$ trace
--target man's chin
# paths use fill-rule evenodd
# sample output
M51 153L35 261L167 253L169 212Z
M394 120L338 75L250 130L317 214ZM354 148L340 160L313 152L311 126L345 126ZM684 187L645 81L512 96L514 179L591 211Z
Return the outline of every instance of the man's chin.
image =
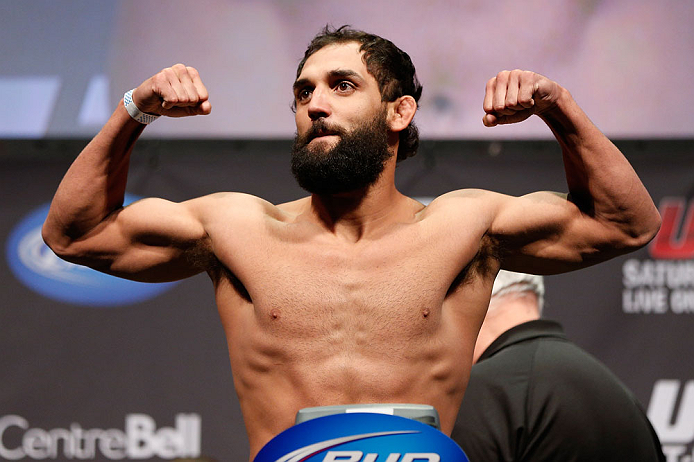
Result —
M316 152L325 152L335 147L340 139L338 135L325 135L314 138L309 142L307 146L311 151Z

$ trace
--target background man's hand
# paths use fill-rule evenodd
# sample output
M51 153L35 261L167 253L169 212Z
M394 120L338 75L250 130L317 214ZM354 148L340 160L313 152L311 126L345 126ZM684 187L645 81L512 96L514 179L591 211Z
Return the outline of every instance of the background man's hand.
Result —
M173 117L182 117L196 115L205 115L211 113L211 105L208 99L209 95L196 69L182 64L177 64L169 68L166 68L144 82L133 92L133 100L136 106L143 112Z
M541 114L554 106L563 89L556 83L539 74L530 71L514 70L501 72L487 82L483 106L485 113L483 120L484 125L489 127L501 124L508 124L520 122L535 114Z

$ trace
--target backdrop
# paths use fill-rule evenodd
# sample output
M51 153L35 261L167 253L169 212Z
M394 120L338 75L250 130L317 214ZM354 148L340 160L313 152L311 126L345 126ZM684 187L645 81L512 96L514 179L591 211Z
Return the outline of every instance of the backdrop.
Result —
M210 283L203 275L174 284L136 284L105 277L56 259L41 242L39 231L48 203L70 162L110 115L124 93L164 67L180 62L197 67L211 94L212 115L183 121L161 119L147 129L136 149L128 188L130 200L151 195L180 200L220 190L245 191L278 203L304 195L290 176L288 153L294 127L290 106L296 67L310 38L325 24L347 24L388 37L412 56L424 88L417 119L424 141L419 154L398 167L397 183L403 193L425 199L461 187L480 187L517 195L540 189L565 190L559 149L539 119L500 129L487 129L481 124L484 83L502 69L531 69L565 85L596 124L623 148L657 202L665 222L654 243L640 251L582 271L547 278L547 315L562 322L571 337L613 369L646 407L671 462L694 461L694 367L692 363L694 315L694 86L694 2L675 0L540 0L487 2L476 0L337 1L333 0L36 0L29 2L0 0L0 93L3 103L0 119L0 234L3 257L0 262L0 460L170 460L204 453L223 461L246 460L248 449Z
M0 94L11 111L0 111L0 137L91 136L104 122L124 93L163 68L181 62L197 68L209 90L214 108L210 117L191 121L183 125L162 121L149 129L146 136L285 138L295 133L290 107L295 69L309 41L323 26L348 24L386 37L411 55L424 86L418 121L427 138L532 138L549 136L542 123L534 122L493 134L479 123L485 82L503 69L531 69L564 84L600 127L612 137L694 137L690 112L694 99L690 78L694 71L694 2L677 0L503 0L492 2L477 0L350 0L349 5L337 0L167 0L164 5L158 0L35 0L28 2L0 0Z
M39 231L47 206L66 168L87 141L75 140L26 141L0 141L0 192L4 205L0 211L0 235L5 243L1 269L0 308L0 459L168 460L193 454L205 454L223 461L241 461L248 457L246 436L234 391L224 337L218 318L209 281L204 274L175 284L134 284L111 278L99 278L96 273L59 261L41 242ZM694 368L692 364L694 313L694 161L692 140L623 141L619 143L659 205L665 221L661 232L649 247L588 269L547 278L546 316L561 321L572 338L608 365L633 390L648 412L672 462L690 460L694 438ZM136 147L128 190L132 197L159 196L178 201L220 190L245 191L278 203L303 196L289 172L289 141L258 141L142 140ZM487 188L515 195L541 189L565 191L560 151L551 141L460 142L426 141L417 155L398 166L397 183L402 192L424 199L461 187Z

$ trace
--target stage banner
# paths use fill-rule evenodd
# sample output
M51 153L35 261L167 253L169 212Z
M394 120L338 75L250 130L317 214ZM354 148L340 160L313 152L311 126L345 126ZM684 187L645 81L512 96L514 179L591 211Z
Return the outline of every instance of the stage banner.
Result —
M0 460L215 460L221 462L247 460L249 448L229 365L227 345L215 306L211 282L204 274L179 282L163 284L135 283L105 276L59 260L43 245L39 231L53 194L67 168L88 140L0 140L0 236L2 240L0 326ZM684 462L693 458L694 426L694 336L694 139L680 140L616 140L655 199L663 218L663 228L650 245L638 251L580 271L546 277L546 317L562 322L570 338L600 359L624 381L642 403L662 441L669 462ZM155 196L177 201L219 191L238 191L258 195L275 204L305 196L292 177L289 168L290 140L143 140L136 146L129 175L128 200ZM399 190L426 203L438 195L459 188L485 188L516 196L538 190L566 191L560 148L553 141L423 141L419 154L397 166L396 180Z

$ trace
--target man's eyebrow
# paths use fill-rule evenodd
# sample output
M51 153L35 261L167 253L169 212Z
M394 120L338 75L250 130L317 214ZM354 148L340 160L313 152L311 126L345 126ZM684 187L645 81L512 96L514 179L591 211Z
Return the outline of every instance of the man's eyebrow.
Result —
M346 69L337 69L330 71L328 75L331 80L337 78L348 78L357 79L363 82L363 77L357 72L352 70ZM294 81L293 88L294 92L303 87L311 83L308 78L301 78Z
M360 74L355 71L347 69L337 69L330 72L329 75L332 78L340 78L340 77L344 78L348 77L363 80L363 79Z
M293 87L293 91L296 92L299 88L303 87L309 83L309 79L305 78L301 78L303 79L298 79L294 82Z

